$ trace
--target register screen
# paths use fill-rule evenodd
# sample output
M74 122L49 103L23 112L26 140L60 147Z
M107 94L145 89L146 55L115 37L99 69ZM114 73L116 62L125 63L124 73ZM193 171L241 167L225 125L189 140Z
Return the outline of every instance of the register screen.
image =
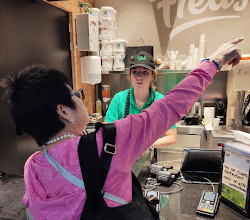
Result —
M209 201L214 201L215 197L215 194L213 193L206 192L204 195L203 199Z

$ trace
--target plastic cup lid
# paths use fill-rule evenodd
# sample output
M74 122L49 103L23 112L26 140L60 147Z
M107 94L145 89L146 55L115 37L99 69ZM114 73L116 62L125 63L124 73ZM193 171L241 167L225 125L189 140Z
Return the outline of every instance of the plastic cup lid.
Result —
M102 85L103 88L110 88L110 85Z
M98 8L92 8L92 11L100 12L100 9Z
M101 9L101 11L110 10L114 11L114 8L109 6L102 6Z
M124 39L115 39L114 38L113 43L126 43L126 40Z
M112 42L108 40L103 40L102 39L101 44L111 44Z

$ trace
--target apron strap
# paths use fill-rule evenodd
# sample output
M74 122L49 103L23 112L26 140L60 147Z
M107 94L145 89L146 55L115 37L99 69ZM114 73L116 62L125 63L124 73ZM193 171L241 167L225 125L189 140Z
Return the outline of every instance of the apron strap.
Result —
M129 115L130 105L130 91L129 89L127 96L125 109L124 118L125 118ZM151 101L150 105L154 102L156 94L154 90L153 93L154 91L154 96L152 101Z
M125 118L129 115L130 103L130 91L129 89L127 96L125 109L124 118Z

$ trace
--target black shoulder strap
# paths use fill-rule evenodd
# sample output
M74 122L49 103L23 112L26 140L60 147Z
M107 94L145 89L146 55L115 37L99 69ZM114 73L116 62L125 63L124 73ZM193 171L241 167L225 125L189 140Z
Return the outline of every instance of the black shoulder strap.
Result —
M101 192L102 188L101 183L101 172L100 170L101 164L99 159L97 146L96 141L96 132L93 132L87 135L83 135L80 140L78 148L78 153L81 170L82 175L87 195L88 204L86 203L90 212L94 212L94 209L95 205L100 203L100 199L102 196Z
M104 146L106 142L114 146L115 141L116 129L114 124L108 124L96 123L96 131L91 133L87 135L83 135L80 140L78 149L78 153L83 179L85 186L87 197L86 207L90 212L94 212L97 207L97 204L101 204L103 200L102 191L103 186L105 182L107 174L108 173L113 154L107 153L108 152L113 152L114 148L111 146L106 147L106 153L105 150L101 161L98 155L98 150L96 140L96 134L100 127L103 127Z
M112 156L116 153L115 141L116 133L116 128L114 124L107 124L97 123L96 126L96 130L99 130L100 127L103 127L103 137L104 149L104 153L101 159L101 166L103 169L101 175L102 185L104 185L106 179L110 166L112 160Z

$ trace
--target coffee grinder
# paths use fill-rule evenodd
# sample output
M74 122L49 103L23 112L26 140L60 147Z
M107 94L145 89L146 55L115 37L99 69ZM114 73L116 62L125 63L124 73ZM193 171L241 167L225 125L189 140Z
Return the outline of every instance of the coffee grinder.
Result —
M225 101L224 103L221 99L217 99L215 105L215 118L220 118L220 122L219 125L225 125L226 120L224 119L226 119L225 114L226 116L226 106Z

